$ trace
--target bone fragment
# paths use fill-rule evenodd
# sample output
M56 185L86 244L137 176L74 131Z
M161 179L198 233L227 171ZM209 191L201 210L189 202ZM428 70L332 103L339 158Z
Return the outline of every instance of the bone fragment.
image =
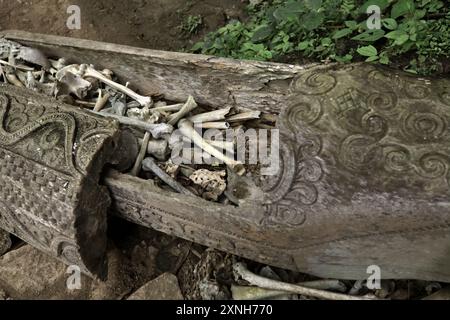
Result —
M130 173L131 175L136 176L139 172L141 168L142 162L145 157L147 150L147 146L150 139L150 133L148 132L146 132L144 136L143 141L141 145L140 150L135 163Z
M186 115L190 112L194 110L198 105L197 104L192 96L189 96L186 102L180 110L176 113L170 116L168 120L168 123L172 125L176 125L178 122L180 120Z
M212 122L217 121L225 120L225 116L229 113L231 108L229 106L228 108L216 110L210 112L198 114L190 117L187 119L194 123Z
M183 135L189 139L196 145L203 150L216 158L222 161L228 166L234 170L238 175L242 175L246 172L243 164L228 157L209 144L194 130L192 122L183 118L182 120L178 122L178 127Z
M94 113L105 117L109 117L117 119L121 124L133 126L144 130L152 134L153 138L158 139L167 134L171 134L173 131L173 126L164 123L154 124L148 123L134 119L117 115L104 112L98 112L92 111Z
M173 189L178 192L187 195L194 196L194 194L179 183L168 175L165 171L160 168L151 157L147 157L149 158L144 159L142 163L142 166L143 170L152 172Z
M308 288L304 286L287 283L282 282L266 278L255 274L249 271L244 264L240 263L235 263L233 266L234 273L237 278L241 278L246 281L250 283L251 285L266 289L282 291L297 294L328 300L371 300L374 298L364 297L365 296L360 297L352 296L344 294L331 292L317 289Z

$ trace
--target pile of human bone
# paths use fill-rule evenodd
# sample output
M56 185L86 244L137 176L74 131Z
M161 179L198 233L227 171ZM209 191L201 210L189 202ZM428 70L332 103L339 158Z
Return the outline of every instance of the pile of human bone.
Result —
M114 118L131 131L139 142L140 147L134 167L127 173L157 181L160 186L185 194L199 196L212 201L238 204L230 189L232 180L249 175L261 168L258 164L244 166L243 162L236 159L238 142L236 137L248 129L273 129L277 116L248 109L224 106L221 110L198 105L192 96L188 96L187 101L180 103L166 101L163 96L144 96L131 89L131 83L121 84L111 70L106 69L100 70L89 64L71 64L63 57L48 57L36 48L27 47L15 42L0 39L0 82L26 88L42 94L54 97L68 104L84 108L99 115ZM244 157L249 154L248 143L244 145Z

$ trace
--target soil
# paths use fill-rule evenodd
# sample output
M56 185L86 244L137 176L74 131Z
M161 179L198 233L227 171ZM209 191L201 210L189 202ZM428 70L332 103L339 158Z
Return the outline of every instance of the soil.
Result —
M47 34L51 34L129 45L139 47L165 50L178 51L189 48L207 33L214 30L223 25L230 19L245 19L244 9L247 1L239 0L138 0L123 1L103 0L94 1L86 0L17 0L13 1L5 0L0 0L0 30L14 29ZM65 25L70 15L66 12L68 7L76 3L81 8L81 30L71 30ZM190 16L200 16L202 22L195 31L189 32L182 29Z

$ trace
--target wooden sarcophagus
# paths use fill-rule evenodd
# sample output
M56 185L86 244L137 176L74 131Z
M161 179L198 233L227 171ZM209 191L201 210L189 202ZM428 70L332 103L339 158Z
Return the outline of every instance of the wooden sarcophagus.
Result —
M198 55L157 51L90 41L12 31L1 33L7 39L39 50L49 57L63 57L75 64L86 63L112 70L123 83L130 82L137 92L160 96L174 103L183 103L190 95L200 104L212 110L228 107L269 113L277 117L276 128L279 132L279 165L272 175L247 174L237 178L238 203L208 201L200 197L159 187L154 181L116 169L132 165L140 142L130 142L129 133L112 117L104 117L32 91L4 84L0 85L0 174L0 227L69 264L80 265L87 274L102 275L106 245L107 214L113 214L141 225L267 264L329 278L366 279L368 265L380 266L383 278L410 278L450 282L450 79L424 79L367 64L299 66L227 59Z

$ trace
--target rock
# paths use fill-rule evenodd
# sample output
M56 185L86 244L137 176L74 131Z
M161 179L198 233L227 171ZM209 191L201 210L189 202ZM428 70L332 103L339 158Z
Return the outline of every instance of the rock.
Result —
M133 291L133 282L131 278L130 265L129 260L124 256L120 250L110 244L107 252L108 268L108 272L106 281L94 280L92 284L89 299L96 300L102 300L106 299L110 300L115 299L121 299Z
M185 300L180 290L177 277L174 275L169 273L165 273L157 278L149 282L131 295L127 300Z
M46 295L46 291L56 283L63 277L65 277L66 267L63 263L43 253L29 245L26 245L7 253L0 259L0 283L2 283L2 287L11 298L18 299L41 298Z
M0 229L0 256L7 252L10 249L11 245L11 241L9 233Z

